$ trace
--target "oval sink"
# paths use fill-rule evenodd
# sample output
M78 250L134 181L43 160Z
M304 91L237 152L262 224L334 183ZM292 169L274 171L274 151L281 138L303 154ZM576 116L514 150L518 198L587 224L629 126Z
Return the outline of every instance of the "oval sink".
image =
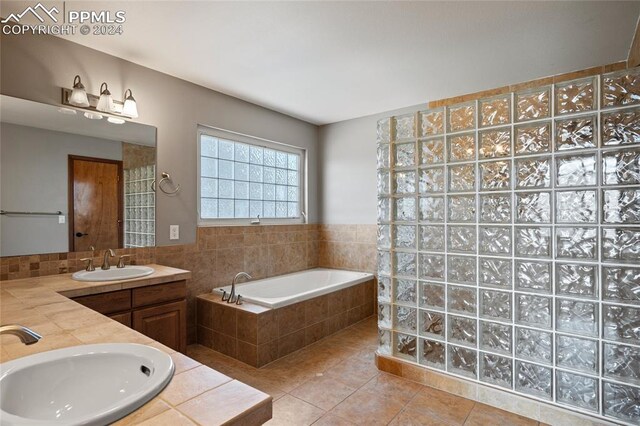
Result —
M95 344L72 347L40 353L0 364L0 415L2 425L102 425L110 423L134 411L158 394L171 380L175 367L170 356L152 347L136 344Z
M107 270L97 269L94 271L78 271L72 275L72 279L78 281L93 282L106 281L123 280L137 278L149 275L153 273L154 269L147 266L129 265L122 268L112 267Z

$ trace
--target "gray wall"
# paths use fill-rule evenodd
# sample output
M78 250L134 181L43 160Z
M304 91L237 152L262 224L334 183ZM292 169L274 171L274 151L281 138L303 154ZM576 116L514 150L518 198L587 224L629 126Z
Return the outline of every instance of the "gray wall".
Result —
M97 93L100 85L105 80L116 99L121 99L125 88L131 88L138 103L140 122L157 127L158 171L168 171L176 183L182 184L182 191L176 196L157 196L157 245L195 243L197 214L197 124L208 125L297 146L307 150L309 160L308 173L308 217L311 224L319 220L318 193L317 126L202 87L56 37L23 35L17 36L1 35L0 90L2 94L49 104L60 104L60 87L70 87L76 74L80 74L87 91ZM180 241L169 241L169 224L180 224Z
M390 116L413 112L427 108L425 104L326 125L319 127L319 137L321 173L320 190L321 222L328 224L376 224L377 195L376 178L376 143L377 121Z
M122 143L114 141L3 123L0 126L0 205L3 210L36 211L62 211L65 215L65 224L58 224L58 216L0 216L0 229L1 237L0 255L7 256L42 253L68 252L68 154L118 160L122 160Z

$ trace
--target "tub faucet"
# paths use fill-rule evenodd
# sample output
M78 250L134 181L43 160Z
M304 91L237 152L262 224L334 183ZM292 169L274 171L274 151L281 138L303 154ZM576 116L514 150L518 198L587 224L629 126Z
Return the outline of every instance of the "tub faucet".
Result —
M234 278L232 282L231 291L228 297L226 296L226 292L223 292L222 300L228 303L234 303L241 304L240 300L241 296L236 296L235 292L235 288L237 281L241 278L246 278L247 280L251 280L252 276L245 272L239 272Z
M42 336L27 327L15 324L10 325L0 326L0 335L5 334L11 334L17 336L25 345L29 345L37 343L42 337Z
M102 270L109 270L110 268L110 257L115 257L114 251L111 249L106 249L104 255L103 259L103 263L101 267Z

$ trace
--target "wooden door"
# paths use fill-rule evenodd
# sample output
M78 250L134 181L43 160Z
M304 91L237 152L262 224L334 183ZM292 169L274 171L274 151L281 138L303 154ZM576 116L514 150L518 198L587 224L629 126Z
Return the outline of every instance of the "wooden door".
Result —
M186 301L175 302L137 310L133 311L133 328L137 331L167 346L183 353L186 351Z
M97 250L123 247L123 228L122 224L123 204L122 161L110 160L96 158L69 156L69 251L87 251L91 245Z

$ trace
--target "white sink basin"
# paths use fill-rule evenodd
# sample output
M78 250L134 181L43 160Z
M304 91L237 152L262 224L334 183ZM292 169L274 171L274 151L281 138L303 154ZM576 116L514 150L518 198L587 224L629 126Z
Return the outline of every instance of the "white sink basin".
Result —
M97 269L94 271L78 271L72 275L72 279L78 281L93 282L108 281L132 279L149 275L153 273L155 269L145 266L129 265L122 268L112 267L107 270Z
M152 347L136 344L95 344L72 347L40 353L0 364L0 424L5 425L102 425L108 424L132 412L153 398L168 384L174 374L174 365L170 356Z

